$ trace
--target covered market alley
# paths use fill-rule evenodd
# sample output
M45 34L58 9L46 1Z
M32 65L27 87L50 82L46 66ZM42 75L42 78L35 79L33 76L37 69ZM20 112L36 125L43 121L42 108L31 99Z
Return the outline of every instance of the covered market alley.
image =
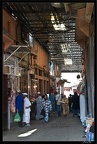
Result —
M75 141L83 141L82 136L84 127L81 123L80 118L76 117L72 117L70 112L67 117L63 117L57 118L56 115L51 116L51 120L49 124L44 124L43 120L39 121L32 120L31 127L21 129L21 132L19 128L15 127L14 121L15 109L15 105L16 91L20 90L28 94L29 99L32 103L36 100L38 91L42 94L49 94L51 91L55 96L56 92L65 94L64 84L69 83L67 76L63 77L62 76L63 73L77 73L76 79L79 80L75 89L79 95L83 94L85 100L86 110L86 116L89 115L94 119L94 95L95 87L94 78L95 80L94 69L95 49L94 40L95 30L94 32L95 22L95 2L61 2L57 3L51 2L10 2L2 2L2 18L3 22L2 27L2 33L3 39L2 43L3 57L3 93L2 97L3 101L3 130L9 130L4 132L4 139L8 140L10 134L12 133L13 137L11 137L11 140L17 140L18 142L17 134L35 128L39 127L39 129L32 135L36 137L29 137L29 141L40 140L50 140L50 137L52 140L65 141ZM11 131L15 129L15 133ZM37 136L34 134L37 133ZM60 138L58 139L59 134Z

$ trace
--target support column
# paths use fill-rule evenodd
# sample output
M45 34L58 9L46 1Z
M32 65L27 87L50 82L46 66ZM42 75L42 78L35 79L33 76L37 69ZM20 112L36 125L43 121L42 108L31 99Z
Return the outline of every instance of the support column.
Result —
M20 76L18 76L18 90L20 90Z
M90 115L92 113L92 109L91 96L91 91L90 86L91 88L90 75L90 70L91 72L90 67L90 46L89 44L86 50L86 72L87 84L87 88L88 102L88 111Z
M91 96L91 100L92 112L93 118L94 116L94 36L93 34L90 38L90 82Z
M28 73L28 94L30 97L31 93L31 77L30 79L29 70Z

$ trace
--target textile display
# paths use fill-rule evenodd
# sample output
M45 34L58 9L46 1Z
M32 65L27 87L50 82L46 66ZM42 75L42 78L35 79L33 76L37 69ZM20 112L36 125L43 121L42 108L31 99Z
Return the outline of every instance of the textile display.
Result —
M10 106L11 112L15 113L15 98L16 94L15 87L15 78L14 71L12 72L11 81L11 93Z

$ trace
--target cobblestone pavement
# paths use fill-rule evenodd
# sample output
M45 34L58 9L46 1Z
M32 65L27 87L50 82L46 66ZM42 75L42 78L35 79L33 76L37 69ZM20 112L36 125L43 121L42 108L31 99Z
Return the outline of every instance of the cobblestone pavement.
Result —
M48 123L45 122L44 119L40 120L33 120L31 121L31 125L30 127L26 127L26 126L22 128L16 126L11 129L12 130L3 131L3 140L1 141L78 141L83 142L87 139L80 137L84 135L84 133L83 131L85 130L81 123L80 119L77 117L72 117L72 113L70 113L66 116L63 116L57 117L56 114L52 114L50 118ZM18 135L25 133L29 131L34 130L34 129L38 129L30 135L25 137L18 137Z

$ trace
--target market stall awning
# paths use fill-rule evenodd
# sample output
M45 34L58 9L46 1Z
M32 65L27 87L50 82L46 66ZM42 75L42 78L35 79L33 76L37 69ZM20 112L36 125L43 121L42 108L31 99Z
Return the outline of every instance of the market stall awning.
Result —
M61 79L57 82L57 86L60 86L64 84L65 82L69 83L71 82L69 82L65 79Z

